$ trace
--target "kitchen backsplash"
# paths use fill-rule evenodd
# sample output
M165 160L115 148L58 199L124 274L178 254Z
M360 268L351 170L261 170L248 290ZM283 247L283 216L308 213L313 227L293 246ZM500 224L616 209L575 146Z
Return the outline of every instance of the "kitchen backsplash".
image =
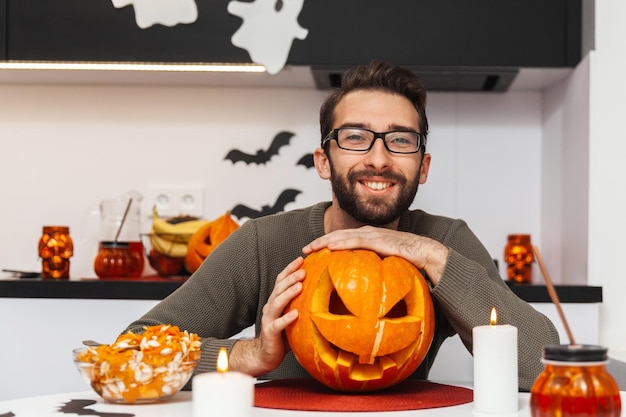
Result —
M231 209L239 221L268 212L293 209L330 199L330 184L318 178L309 154L320 144L319 107L327 93L313 89L275 89L145 86L80 86L0 85L0 168L2 203L0 222L0 268L39 270L36 245L43 225L68 225L76 246L71 272L71 277L93 276L94 245L87 218L102 199L115 198L132 189L146 197L151 184L202 184L204 216L212 219ZM509 92L505 94L430 93L428 111L430 130L427 147L433 158L428 182L420 187L414 206L435 213L464 218L496 259L501 259L508 233L530 233L537 242L540 238L541 92ZM142 206L142 218L147 221L150 207Z

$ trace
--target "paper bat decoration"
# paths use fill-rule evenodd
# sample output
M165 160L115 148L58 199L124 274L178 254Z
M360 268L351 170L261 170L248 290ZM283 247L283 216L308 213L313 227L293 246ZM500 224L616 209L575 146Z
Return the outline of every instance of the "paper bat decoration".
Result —
M314 167L314 162L313 155L312 153L308 153L304 155L297 161L296 165L301 165L308 169Z
M284 189L281 193L273 206L265 205L262 206L261 210L257 210L241 204L237 204L231 211L231 214L235 216L240 220L246 217L253 219L283 211L286 205L294 201L296 196L302 192L294 189Z
M249 154L237 149L230 150L225 157L225 160L230 160L234 164L240 161L244 162L248 165L252 163L259 165L264 164L270 160L273 156L277 155L281 148L289 144L290 140L294 135L294 133L283 131L277 134L272 141L267 150L262 149L258 149L255 154Z
M75 400L73 399L61 406L59 406L58 411L65 414L72 414L89 416L106 417L134 417L134 414L126 413L101 412L85 408L98 402L94 400Z

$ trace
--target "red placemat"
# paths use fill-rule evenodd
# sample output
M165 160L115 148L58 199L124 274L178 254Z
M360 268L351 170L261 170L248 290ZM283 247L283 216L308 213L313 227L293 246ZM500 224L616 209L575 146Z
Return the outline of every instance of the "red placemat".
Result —
M255 407L280 409L310 411L332 411L351 412L374 411L396 411L443 407L468 403L473 400L473 391L469 389L426 381L406 380L394 386L382 391L366 393L344 393L335 391L325 386L313 379L286 379L275 380L260 384L255 387L255 399L254 403Z

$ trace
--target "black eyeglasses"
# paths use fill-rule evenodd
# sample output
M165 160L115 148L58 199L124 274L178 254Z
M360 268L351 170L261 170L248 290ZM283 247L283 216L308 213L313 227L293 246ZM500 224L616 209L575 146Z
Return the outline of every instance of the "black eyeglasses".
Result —
M381 138L386 149L391 153L404 154L418 153L426 143L426 136L421 133L410 131L399 131L377 132L364 128L350 127L343 127L341 128L333 129L321 143L323 148L329 140L336 140L339 148L352 151L366 152L370 150L377 138Z

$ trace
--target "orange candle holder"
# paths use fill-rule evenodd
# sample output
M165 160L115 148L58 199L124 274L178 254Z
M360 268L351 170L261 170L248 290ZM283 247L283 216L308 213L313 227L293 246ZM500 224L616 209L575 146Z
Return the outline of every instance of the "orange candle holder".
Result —
M506 245L504 249L504 260L507 265L507 279L520 283L530 283L532 280L532 264L534 261L534 255L531 242L531 238L529 234L510 234Z
M44 226L42 234L39 240L38 250L39 256L42 261L42 279L69 279L70 263L70 259L73 255L73 242L69 233L69 227L65 226Z

